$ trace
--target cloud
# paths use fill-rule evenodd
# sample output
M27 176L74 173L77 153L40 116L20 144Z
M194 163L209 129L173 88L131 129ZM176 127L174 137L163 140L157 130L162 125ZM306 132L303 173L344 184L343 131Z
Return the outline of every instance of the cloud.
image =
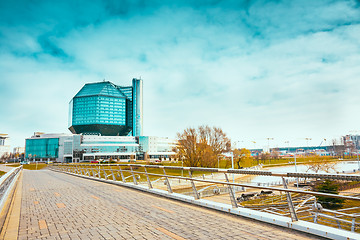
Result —
M19 145L34 131L67 132L68 102L85 83L106 79L120 85L130 85L131 78L141 76L144 80L145 111L144 120L146 134L174 137L175 133L189 126L209 124L224 128L233 140L240 140L252 147L251 139L256 140L260 146L267 145L265 138L269 136L274 137L279 145L293 135L292 144L302 143L299 139L310 136L316 139L341 135L357 128L357 104L360 100L358 95L360 18L358 4L354 1L195 1L96 1L87 2L83 1L63 1L55 4L45 1L17 1L0 3L0 69L1 77L0 102L9 102L0 109L6 118L0 120L1 130L14 136L13 142Z

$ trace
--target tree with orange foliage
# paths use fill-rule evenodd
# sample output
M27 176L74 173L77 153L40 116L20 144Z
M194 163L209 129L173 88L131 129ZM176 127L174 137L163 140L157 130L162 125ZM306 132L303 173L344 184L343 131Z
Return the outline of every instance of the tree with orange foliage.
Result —
M178 144L175 150L177 154L178 159L182 159L185 166L196 167L214 167L216 166L219 155L230 150L231 148L231 141L221 129L216 127L211 127L207 126L201 126L196 129L194 128L189 128L185 129L182 133L177 133Z

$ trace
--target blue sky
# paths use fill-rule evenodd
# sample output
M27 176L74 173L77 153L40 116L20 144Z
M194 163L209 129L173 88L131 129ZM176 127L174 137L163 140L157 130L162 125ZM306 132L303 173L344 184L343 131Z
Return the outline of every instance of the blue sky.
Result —
M309 145L319 145L323 138L330 139L359 130L360 109L360 1L354 1L183 1L81 1L20 1L0 1L0 131L11 135L12 146L24 145L24 139L36 131L51 132L67 132L68 112L68 102L85 83L106 79L118 85L130 85L132 77L141 77L144 81L144 131L146 135L175 137L176 133L187 127L208 124L223 128L238 147L262 147L267 145L267 137L274 138L269 146L286 146L285 141L290 141L290 145L307 145L305 138L312 138Z

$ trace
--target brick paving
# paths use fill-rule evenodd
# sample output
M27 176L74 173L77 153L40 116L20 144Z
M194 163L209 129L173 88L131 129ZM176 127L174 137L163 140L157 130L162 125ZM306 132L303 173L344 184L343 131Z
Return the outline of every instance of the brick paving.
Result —
M97 182L47 170L35 171L24 170L19 234L19 239L263 239L320 239L313 236L243 218L190 205L119 186Z

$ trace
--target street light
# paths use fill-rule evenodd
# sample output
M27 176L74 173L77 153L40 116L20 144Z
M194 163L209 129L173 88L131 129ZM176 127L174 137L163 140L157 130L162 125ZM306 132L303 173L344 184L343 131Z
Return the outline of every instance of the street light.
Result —
M270 147L269 142L270 140L274 140L274 138L271 138L270 137L266 138L268 141L268 148L270 154Z
M289 141L286 141L284 142L288 144L288 155L290 152Z
M308 138L310 137L304 139L307 141L307 148L308 152L310 152L309 149L309 139L311 142L312 138Z
M234 165L233 152L231 152L231 157L232 165L232 169L234 169ZM235 195L235 187L233 184L233 191ZM232 174L233 176L233 183L235 183L234 177L234 173Z
M296 157L296 153L297 149L296 148L294 155L295 170L296 174L297 172ZM297 184L297 190L299 188L299 184L298 177L296 178Z
M295 148L294 157L295 171L297 174L297 170L296 159L297 148ZM298 177L296 178L297 186L297 190L299 188L299 184ZM288 143L288 152L290 153L289 147L290 149L289 145L289 141L287 141L284 143Z
M268 142L268 150L270 155L269 158L269 164L271 164L271 153L270 149L269 140L274 140L274 138L267 138ZM264 162L265 162L265 161L264 160Z

